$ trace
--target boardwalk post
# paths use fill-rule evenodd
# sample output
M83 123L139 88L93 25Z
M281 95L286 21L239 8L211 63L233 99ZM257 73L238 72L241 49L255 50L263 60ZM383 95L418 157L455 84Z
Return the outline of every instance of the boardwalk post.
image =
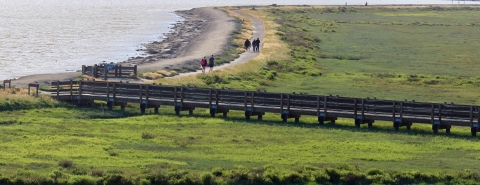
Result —
M286 110L282 110L282 116L281 114L282 120L283 122L287 122L288 116L289 118L290 106L290 96L291 95L287 94L287 108Z
M447 110L443 107L447 107L440 104L439 107L439 117L438 121L439 125L439 129L441 129L445 128L446 134L450 134L451 126L452 125L446 124L442 124L443 113L441 112L446 112Z
M252 108L250 107L248 107L248 101L249 101L248 97L248 93L246 90L244 93L244 104L245 110L244 108L245 114L245 116L246 120L250 120L250 118L252 114Z
M121 78L122 76L122 65L119 65L118 73Z
M10 80L4 80L3 83L3 87L5 91L6 89L6 83L9 83L9 89L10 87Z
M83 83L82 82L84 81L81 80L77 83L79 83L79 88L78 92L79 90L79 95L77 96L77 100L78 100L77 104L80 104L82 96L82 87Z
M107 82L107 87L106 89L107 93L106 91L107 95L107 106L109 111L113 110L113 106L114 100L113 98L110 98L110 83Z
M136 78L138 74L137 69L137 65L134 65L134 77Z
M435 120L434 117L434 104L432 104L432 118L433 122L432 125L432 129L434 134L437 134L440 126L440 120ZM438 116L442 115L441 114L441 105L439 105L439 114Z
M229 110L228 108L227 110L223 110L223 115L221 115L225 118L227 118ZM217 102L217 106L218 104L218 100L220 100L219 94L221 93L218 93L218 89L217 91L217 96L216 94ZM230 90L226 89L221 91L223 96L225 96L225 93L223 92L230 92L228 91ZM223 99L223 98L221 99L223 103L225 100L225 99L229 99L227 98Z
M104 75L104 80L107 80L108 70L107 66L104 66L103 77Z
M217 109L216 105L212 105L212 98L213 100L212 96L213 94L212 89L209 89L208 95L209 105L209 110L210 108L209 112L211 117L215 117L216 111L216 107Z
M180 115L180 108L176 105L178 104L177 101L177 92L178 94L177 89L177 87L174 87L174 103L175 111L176 115Z
M97 68L98 70L98 66L96 63L92 68L92 74L94 78L97 78L98 77Z
M217 108L217 109L216 113L218 111L219 97L219 91L217 88L215 91L215 104ZM225 119L227 116L227 111L225 110L223 110L222 115Z
M56 89L57 89L56 95L57 97L57 101L59 99L59 95L60 85L59 86L60 82L61 81L57 81Z
M70 100L73 100L73 80L70 80Z
M140 97L140 102L141 114L145 114L146 112L147 101L145 100L143 100L143 85L140 85L139 89L140 91L139 95Z
M334 117L336 118L332 118L328 117L328 110L327 112L328 106L328 98L330 97L325 96L325 111L324 109L326 120L328 119L326 118L330 118L330 124L335 124L336 119L338 118Z
M31 83L29 84L28 85L28 95L30 95L30 89L31 87L35 87L36 88L35 92L35 96L38 97L39 84L35 84Z
M322 125L324 120L321 119L320 110L320 96L317 96L317 115L319 124Z
M354 117L355 125L358 129L359 128L363 118L362 117L357 115L358 113L357 107L358 105L357 99L354 99Z
M480 110L478 106L477 108L477 123L473 123L471 127L471 135L474 137L476 137L480 123Z
M280 114L284 113L283 112L284 105L283 104L283 94L280 94Z

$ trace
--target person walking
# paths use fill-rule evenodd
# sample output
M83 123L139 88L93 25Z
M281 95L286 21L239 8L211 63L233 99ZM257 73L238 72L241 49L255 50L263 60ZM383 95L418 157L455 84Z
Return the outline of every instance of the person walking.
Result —
M257 38L256 41L256 45L257 49L256 47L256 52L259 52L260 44L261 43L259 38Z
M257 43L255 38L252 42L253 52L257 51L256 50L256 43Z
M248 51L250 49L251 43L248 38L247 40L246 38L245 44L244 42L245 50L246 51Z
M202 73L205 73L205 69L207 65L207 61L205 56L201 61Z
M209 63L210 71L209 69L210 73L213 69L214 63L214 59L213 54L209 59Z

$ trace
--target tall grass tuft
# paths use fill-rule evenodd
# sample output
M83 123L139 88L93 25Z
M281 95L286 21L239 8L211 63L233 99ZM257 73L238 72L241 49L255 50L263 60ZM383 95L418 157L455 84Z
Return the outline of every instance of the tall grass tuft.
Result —
M23 88L10 88L12 89L0 90L0 111L6 111L21 110L39 108L45 108L58 107L61 105L66 105L60 103L56 101L50 97L45 95L41 95L38 97L33 96L28 94L28 90Z

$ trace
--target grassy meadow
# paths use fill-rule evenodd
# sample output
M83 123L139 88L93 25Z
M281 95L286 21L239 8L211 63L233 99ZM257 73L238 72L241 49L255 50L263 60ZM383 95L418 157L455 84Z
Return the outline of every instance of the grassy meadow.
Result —
M356 128L351 119L338 119L335 125L318 125L317 118L306 116L300 118L300 123L281 122L280 115L267 113L262 121L245 121L243 112L231 111L227 118L210 118L207 109L195 109L195 116L175 115L173 107L161 106L159 114L140 115L138 104L129 104L125 112L119 110L105 111L101 109L103 102L96 102L94 107L78 107L56 102L47 97L34 98L21 89L0 91L0 184L476 184L480 183L480 146L477 138L471 138L469 128L453 127L450 136L442 133L433 136L430 125L414 124L411 131L393 131L391 122L375 122L373 128ZM264 44L260 54L250 62L204 75L159 79L154 82L171 85L194 85L205 87L247 89L262 89L278 92L305 92L311 94L338 94L344 96L390 99L479 104L476 92L480 78L475 72L478 68L475 63L477 43L475 42L477 9L464 7L317 7L304 6L249 9L241 10L263 21L265 28ZM242 38L251 32L251 21L246 18L246 24L242 26L243 32L233 38Z
M297 33L303 32L318 40L313 46L312 50L314 54L311 58L303 59L299 57L302 62L308 61L311 65L319 67L323 75L298 78L298 75L287 73L278 78L278 83L273 83L273 87L267 87L268 90L288 92L301 91L313 94L338 94L342 96L367 97L375 97L384 99L409 100L441 102L453 102L465 104L480 104L478 92L480 82L478 59L480 54L476 50L480 45L477 38L479 21L475 19L478 8L460 7L392 7L388 8L380 7L360 8L350 7L327 7L329 8L275 9L268 10L271 16L275 16L277 22L282 22L283 27L279 28L283 37L293 37ZM300 43L289 42L293 51L292 55L305 49ZM297 83L287 83L293 80Z

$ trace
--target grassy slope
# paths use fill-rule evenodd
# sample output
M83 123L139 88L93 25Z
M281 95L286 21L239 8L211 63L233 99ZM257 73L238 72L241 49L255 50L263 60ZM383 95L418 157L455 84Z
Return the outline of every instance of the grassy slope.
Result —
M269 90L287 92L300 91L315 94L338 94L344 96L367 97L375 97L384 99L409 100L414 99L418 101L453 102L467 104L479 104L478 95L479 76L477 72L479 68L475 61L479 54L475 50L479 45L476 38L478 34L477 27L471 26L480 24L474 18L478 11L466 10L466 8L455 8L448 10L435 11L430 8L402 8L394 9L378 8L356 9L349 8L346 14L335 9L330 13L324 9L308 9L301 13L292 14L293 10L288 14L280 15L285 19L301 20L297 26L307 29L309 33L319 37L322 41L317 44L319 48L319 54L315 65L321 67L323 75L319 77L311 77L299 78L298 75L286 74ZM297 83L288 83L293 80ZM325 24L329 25L327 29Z

